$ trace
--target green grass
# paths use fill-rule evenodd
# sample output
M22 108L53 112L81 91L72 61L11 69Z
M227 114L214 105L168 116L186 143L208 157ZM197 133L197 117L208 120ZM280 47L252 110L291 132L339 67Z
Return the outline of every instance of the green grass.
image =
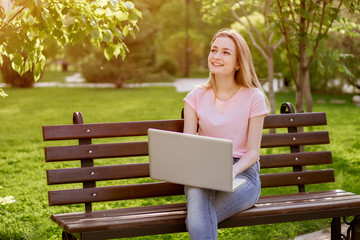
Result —
M46 70L48 71L44 71L39 81L42 82L65 82L65 77L71 76L72 75L76 73L72 71L62 72L64 71L54 71Z
M46 185L46 170L54 166L61 167L67 167L77 163L62 164L64 163L45 164L43 148L56 143L43 143L41 129L42 125L64 124L71 124L73 111L81 111L84 117L84 121L88 123L164 119L178 119L183 105L182 100L186 93L177 93L173 87L153 87L139 89L77 89L51 88L29 89L5 89L9 97L0 99L0 187L0 197L12 195L16 199L15 203L0 206L0 239L59 239L61 233L59 227L49 219L51 214L69 211L83 211L82 206L71 206L49 207L47 200L47 191L53 188ZM351 96L341 95L315 95L313 99L325 99L327 104L314 104L314 111L323 111L327 112L329 126L315 128L320 130L328 129L330 133L331 144L325 147L332 150L336 177L336 183L326 184L320 186L309 186L307 190L332 189L342 189L360 194L360 141L360 108L355 107L351 102ZM329 226L330 220L321 220L267 225L219 230L219 239L290 239L300 234L325 228ZM136 205L156 204L168 201L170 199L151 199L139 201L98 203L95 208L104 208L117 206L126 207ZM145 237L136 239L188 239L186 232L159 236ZM277 109L283 101L294 102L294 94L277 94ZM272 189L263 190L263 194L275 194L285 191L293 191L297 189L288 188L284 190ZM329 102L334 98L347 100L345 104L337 105ZM127 159L126 161L141 161L142 159ZM183 201L181 197L175 201ZM323 148L321 145L313 148Z

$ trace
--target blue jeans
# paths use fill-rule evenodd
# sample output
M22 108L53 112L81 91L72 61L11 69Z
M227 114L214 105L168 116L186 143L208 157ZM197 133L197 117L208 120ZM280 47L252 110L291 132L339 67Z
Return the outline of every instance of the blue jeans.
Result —
M245 184L244 184L233 192L225 192L188 186L185 186L185 190L187 206L187 210L186 227L192 240L217 239L217 229L218 223L235 214L236 213L252 207L256 203L259 198L261 189L261 184L259 174L259 170L260 164L257 162L242 173L236 176L236 178L243 178L247 180ZM234 157L234 164L240 159Z

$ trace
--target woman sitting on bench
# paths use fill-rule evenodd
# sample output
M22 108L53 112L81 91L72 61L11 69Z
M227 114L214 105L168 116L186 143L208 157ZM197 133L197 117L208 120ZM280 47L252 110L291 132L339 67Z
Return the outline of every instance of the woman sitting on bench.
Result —
M185 104L184 109L184 133L196 134L198 125L199 135L229 139L233 141L233 177L247 179L246 183L232 193L185 186L185 191L188 210L186 224L191 239L217 239L217 227L218 223L238 212L252 207L259 199L261 187L259 175L259 157L264 118L268 113L269 105L255 72L250 51L246 42L241 35L231 29L222 29L212 39L210 52L208 56L208 64L210 75L208 83L204 86L194 89L184 99Z

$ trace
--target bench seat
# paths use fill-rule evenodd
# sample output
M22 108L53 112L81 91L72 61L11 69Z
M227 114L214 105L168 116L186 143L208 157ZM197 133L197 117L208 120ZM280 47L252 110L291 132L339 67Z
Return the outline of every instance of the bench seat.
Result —
M84 232L92 232L91 235L96 239L114 238L118 236L127 237L139 236L140 231L144 235L160 234L186 231L184 222L186 215L186 207L184 202L177 204L172 204L121 209L94 211L90 213L74 213L56 214L51 217L53 221L62 226L65 231L74 234ZM341 217L345 215L356 215L360 214L360 196L352 193L341 190L289 194L283 195L265 196L260 198L257 204L251 209L238 213L219 224L219 228L265 224L336 217Z

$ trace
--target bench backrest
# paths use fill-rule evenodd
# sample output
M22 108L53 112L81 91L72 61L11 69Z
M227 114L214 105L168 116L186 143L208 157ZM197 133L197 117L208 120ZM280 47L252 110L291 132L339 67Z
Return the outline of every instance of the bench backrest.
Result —
M77 189L54 190L48 191L49 205L63 205L85 203L86 211L92 211L91 203L96 202L179 195L184 193L183 186L166 182L150 182L145 179L149 177L149 167L148 162L142 163L111 165L113 164L95 166L94 160L99 161L109 158L118 158L148 155L148 142L144 141L92 144L92 140L102 138L147 136L147 128L154 128L182 132L183 128L183 120L170 120L106 123L84 124L81 113L74 113L73 125L43 126L43 141L78 139L79 145L45 147L45 162L70 161L80 161L81 166L76 168L56 169L47 170L47 181L48 185L76 183L83 183L83 188ZM312 165L320 165L332 163L331 151L304 152L304 145L329 144L329 135L327 131L317 131L299 132L298 129L308 126L326 125L326 113L295 113L291 104L287 103L282 105L281 110L282 114L269 115L265 118L264 129L279 129L280 133L263 134L261 148L276 148L287 149L286 153L264 154L260 156L261 169L291 167L289 172L261 174L262 188L289 186L298 186L299 191L305 191L305 185L310 184L330 182L334 182L334 173L332 169L327 169L307 171L305 166ZM130 178L145 178L144 183L100 187L96 187L97 182L104 181ZM281 133L281 128L287 128L286 133Z

